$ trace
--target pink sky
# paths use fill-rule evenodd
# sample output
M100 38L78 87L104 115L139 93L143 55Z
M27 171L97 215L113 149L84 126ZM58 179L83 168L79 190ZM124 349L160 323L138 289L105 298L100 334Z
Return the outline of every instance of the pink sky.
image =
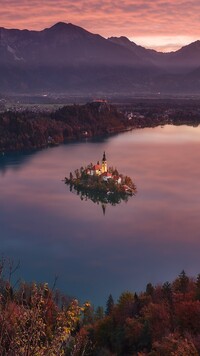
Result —
M57 22L62 21L68 23L72 23L82 27L93 33L98 33L104 37L124 35L133 41L146 47L153 48L164 51L174 50L193 41L200 39L200 28L199 24L200 10L200 0L194 0L189 1L183 0L115 0L111 1L107 0L46 0L1 0L0 15L0 26L8 28L31 29L40 30L46 27L50 27Z

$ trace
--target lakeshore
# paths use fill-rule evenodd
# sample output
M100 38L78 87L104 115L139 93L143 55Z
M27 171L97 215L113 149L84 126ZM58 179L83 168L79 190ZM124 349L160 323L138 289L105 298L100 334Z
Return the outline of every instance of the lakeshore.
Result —
M116 102L115 105L109 103L105 100L100 100L81 105L76 104L72 105L64 106L54 109L54 105L44 108L41 106L12 107L0 113L0 154L15 151L25 151L38 149L55 146L64 142L75 141L82 139L87 139L97 137L107 137L118 133L140 128L153 127L168 125L186 125L195 127L199 125L200 121L199 99L186 100L182 99L177 100L173 99L157 99L133 99L128 102Z
M14 260L20 260L20 275L23 280L29 281L48 282L50 286L54 284L54 275L58 275L58 287L64 292L77 297L83 301L88 297L95 305L102 304L111 291L116 301L122 291L132 287L133 291L141 291L149 280L155 283L171 280L184 268L192 275L199 273L199 219L200 201L197 193L200 189L199 173L200 137L200 127L190 127L164 126L127 132L102 139L82 140L34 152L6 154L0 161L0 175L1 197L0 216L2 253ZM70 192L70 188L62 180L78 167L85 166L91 162L96 163L102 156L105 149L108 165L119 168L119 173L123 173L131 177L137 186L137 193L132 197L128 195L128 204L125 200L114 206L106 203L106 212L103 216L102 203L94 203L89 199L81 201L81 193Z

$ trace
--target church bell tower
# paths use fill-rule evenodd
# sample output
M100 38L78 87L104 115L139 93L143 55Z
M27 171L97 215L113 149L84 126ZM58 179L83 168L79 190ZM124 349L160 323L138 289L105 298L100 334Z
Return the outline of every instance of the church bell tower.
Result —
M106 159L105 152L104 152L102 160L102 173L108 172L107 171L107 163Z

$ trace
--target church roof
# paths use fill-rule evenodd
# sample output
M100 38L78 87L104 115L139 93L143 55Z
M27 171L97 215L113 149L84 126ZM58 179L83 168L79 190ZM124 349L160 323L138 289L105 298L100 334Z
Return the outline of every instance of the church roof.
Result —
M93 168L93 170L101 170L102 166L101 168L101 165L94 165Z
M104 152L102 161L106 161L105 150Z

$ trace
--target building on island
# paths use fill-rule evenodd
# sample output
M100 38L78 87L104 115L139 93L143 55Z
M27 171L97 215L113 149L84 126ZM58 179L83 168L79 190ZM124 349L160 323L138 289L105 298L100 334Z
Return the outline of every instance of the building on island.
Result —
M104 152L102 160L102 163L97 162L97 164L89 168L87 168L87 174L94 176L92 175L98 175L98 176L102 175L102 174L107 172L108 168L107 170L107 162L105 152Z
M105 195L105 201L107 201L107 195L113 194L113 198L120 199L120 195L127 194L133 195L137 191L130 177L119 174L116 168L108 167L107 162L106 155L104 151L103 156L101 163L98 160L95 166L92 162L85 168L81 167L79 171L78 168L75 172L75 178L71 172L70 174L70 178L65 178L66 184L70 184L71 189L73 186L75 190L83 192L87 196L91 191L92 196L95 195L95 190L97 193L96 199L100 199L99 192L102 193L102 196Z
M90 175L101 175L102 171L102 166L99 164L97 164L93 166L91 170L90 170L92 174Z
M108 172L105 172L101 174L101 176L104 182L105 180L107 183L108 180L113 178L113 177L112 173Z
M107 162L105 154L105 150L103 155L102 162L102 168L101 169L102 173L106 173L107 171Z
M109 179L113 179L114 180L116 184L121 184L122 180L121 176L119 176L113 175L112 171L108 170L107 161L105 151L103 154L102 162L100 165L99 161L94 165L87 168L86 172L88 175L95 176L99 176L101 177L103 181L108 182Z

